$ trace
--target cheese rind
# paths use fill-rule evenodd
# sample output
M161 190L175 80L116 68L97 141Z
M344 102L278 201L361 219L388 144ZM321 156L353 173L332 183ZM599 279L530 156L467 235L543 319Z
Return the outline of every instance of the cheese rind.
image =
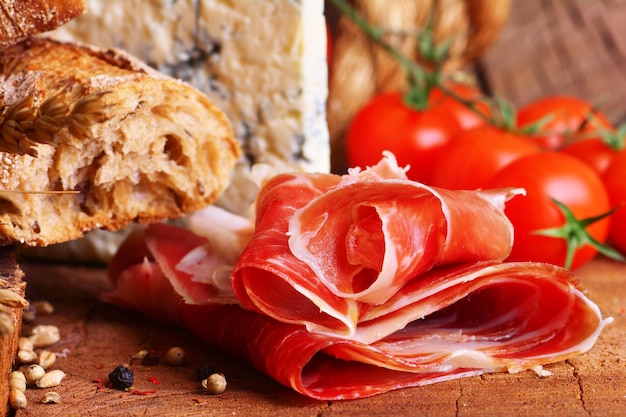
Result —
M85 42L99 46L121 48L163 72L188 82L207 94L214 103L227 114L244 153L233 174L232 183L218 203L233 212L244 214L256 195L258 187L252 176L251 167L256 164L268 164L278 171L297 170L328 172L330 168L330 150L325 108L328 90L326 56L326 36L323 0L256 0L236 1L212 0L89 0L87 13L53 32L52 36L58 39Z

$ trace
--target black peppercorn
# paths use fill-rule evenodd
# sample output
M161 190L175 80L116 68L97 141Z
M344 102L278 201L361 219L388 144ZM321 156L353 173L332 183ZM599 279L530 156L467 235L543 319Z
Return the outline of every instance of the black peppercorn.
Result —
M144 366L154 366L158 364L159 360L158 356L156 356L154 350L150 350L142 359L141 364Z
M134 375L132 370L127 367L123 365L118 365L108 376L110 381L115 389L125 390L133 386L134 380Z
M207 379L210 375L212 375L216 373L216 371L211 364L207 363L203 363L196 371L195 375L197 380L200 381Z

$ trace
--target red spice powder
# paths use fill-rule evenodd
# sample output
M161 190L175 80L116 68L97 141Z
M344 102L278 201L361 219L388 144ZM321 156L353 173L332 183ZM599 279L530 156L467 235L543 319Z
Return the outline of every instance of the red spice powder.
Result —
M160 384L160 380L156 377L149 377L146 379L154 385L156 385Z

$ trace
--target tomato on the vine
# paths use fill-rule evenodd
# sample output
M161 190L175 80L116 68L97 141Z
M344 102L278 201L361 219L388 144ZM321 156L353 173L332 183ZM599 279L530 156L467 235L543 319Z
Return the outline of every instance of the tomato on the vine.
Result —
M561 151L577 158L586 163L600 175L603 173L611 162L617 151L609 146L600 137L591 139L578 141L567 145L562 148Z
M602 179L608 192L612 206L618 208L611 217L611 226L609 234L609 241L617 250L626 255L626 150L617 153L603 174Z
M461 131L453 139L441 152L433 172L432 185L450 189L473 189L484 188L488 182L496 173L515 160L527 155L542 151L540 146L522 136L491 125L485 125Z
M569 136L579 134L597 132L604 128L611 128L611 124L605 115L583 100L575 97L565 96L549 96L534 101L518 109L517 116L517 126L522 129L534 124L539 123L538 131L533 134L533 139L539 142L546 150L557 150L567 141Z
M526 196L517 196L506 204L505 213L514 225L514 244L508 260L515 261L535 261L546 262L575 269L591 260L603 246L609 232L609 219L605 216L610 210L610 204L607 192L599 176L588 166L574 157L560 152L540 152L520 158L503 168L488 185L493 188L506 187L523 187L526 191ZM599 216L603 218L593 219Z
M474 109L447 94L440 88L436 86L431 89L428 99L429 104L433 106L440 105L450 112L464 130L487 124L487 119L490 115L490 108L485 102L480 100L485 95L477 88L465 83L455 82L448 82L444 84L445 88L460 98L471 102ZM482 113L484 117L477 113Z
M615 155L626 147L626 125L622 125L616 130L607 129L599 134L599 137L576 141L570 144L566 144L561 150L580 159L585 162L597 172L601 174L606 170Z
M346 138L347 162L350 167L364 167L375 165L382 157L383 150L391 151L395 155L400 166L410 165L408 177L416 181L429 183L437 155L444 146L460 129L459 124L442 105L430 107L424 110L416 110L405 103L403 94L399 92L391 92L377 95L366 104L354 117L348 129Z

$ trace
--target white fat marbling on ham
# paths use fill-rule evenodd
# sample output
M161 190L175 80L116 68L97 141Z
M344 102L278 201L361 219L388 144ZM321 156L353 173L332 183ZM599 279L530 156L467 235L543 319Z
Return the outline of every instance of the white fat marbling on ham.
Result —
M130 236L115 257L109 272L116 289L104 298L185 327L208 343L241 358L288 387L313 398L329 400L362 398L391 390L494 372L532 370L543 376L550 374L542 367L589 351L612 318L603 318L599 308L587 297L570 271L546 263L504 262L512 243L512 229L503 212L505 202L521 190L452 191L434 188L408 181L390 154L377 166L343 176L299 173L277 175L264 182L256 203L254 223L210 210L197 217L196 232L166 224L151 225ZM225 247L215 248L223 238ZM232 268L228 281L224 273Z
M344 337L354 337L358 323L368 310L386 302L411 280L436 266L482 259L502 260L509 254L513 235L511 224L503 213L504 201L520 192L509 189L489 192L451 191L429 187L409 180L391 154L386 154L380 163L363 171L353 170L345 176L326 174L283 174L273 177L262 190L258 198L255 234L243 251L233 272L233 288L244 307L259 311L285 322L304 325L311 331ZM298 311L283 308L287 298L300 305ZM263 296L270 286L274 296Z

